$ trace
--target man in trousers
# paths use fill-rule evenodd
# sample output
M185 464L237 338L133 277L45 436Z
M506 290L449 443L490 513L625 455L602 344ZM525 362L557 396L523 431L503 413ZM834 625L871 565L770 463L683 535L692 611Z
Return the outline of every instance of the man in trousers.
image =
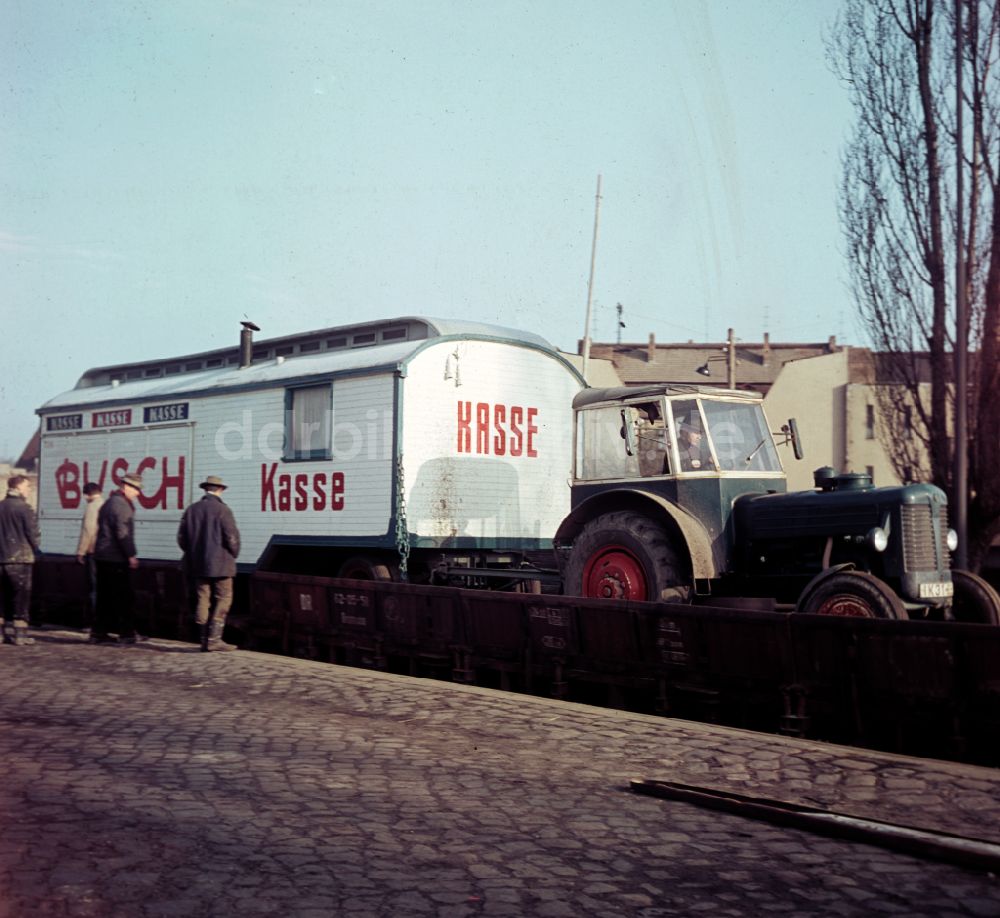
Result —
M202 652L237 650L236 646L222 641L225 622L233 599L233 582L240 545L240 535L232 511L222 500L222 493L227 487L218 476L210 475L199 485L206 493L201 500L189 506L184 512L177 535L178 543L184 553L184 568L194 587L196 595L196 622L200 629Z
M30 493L31 481L26 476L14 475L7 480L7 496L0 504L0 604L3 620L3 643L13 645L26 645L34 643L28 632L33 570L36 555L39 551L39 530L36 516L27 499Z
M94 553L96 568L97 591L95 617L89 641L96 644L136 644L146 639L136 632L134 613L133 573L139 566L135 541L134 519L135 515L135 501L142 489L141 477L128 473L122 478L119 489L114 491L99 509L97 535Z

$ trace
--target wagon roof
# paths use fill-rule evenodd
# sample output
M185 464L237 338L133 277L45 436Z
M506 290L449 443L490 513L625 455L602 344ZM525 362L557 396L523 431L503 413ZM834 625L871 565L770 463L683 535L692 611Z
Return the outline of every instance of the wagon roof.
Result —
M231 357L236 348L140 364L131 364L88 370L73 389L48 400L39 410L39 414L81 405L110 404L141 400L166 400L182 396L210 395L239 388L260 388L340 375L391 372L401 369L419 351L437 341L462 339L499 341L545 351L557 357L559 353L544 339L534 334L476 322L405 317L401 319L380 322L378 326L416 324L418 337L391 343L326 349L313 353L297 352L287 358L280 356L259 360L243 368L227 359L222 366L170 373L167 367L182 366L198 358L203 366L209 356ZM326 329L303 335L254 342L254 351L267 346L273 354L276 344L314 340L335 334L343 336L359 329L372 328L370 324ZM153 378L132 378L124 371L146 366Z

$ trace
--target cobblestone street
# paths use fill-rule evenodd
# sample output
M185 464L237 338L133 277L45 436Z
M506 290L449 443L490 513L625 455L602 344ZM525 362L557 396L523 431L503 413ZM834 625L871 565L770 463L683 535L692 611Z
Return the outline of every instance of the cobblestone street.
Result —
M630 778L676 781L800 802L865 816L1000 842L1000 771L871 752L254 653L201 654L191 645L157 639L134 647L90 646L80 632L49 630L31 647L0 647L0 738L4 776L0 805L0 917L49 916L455 916L519 916L1000 915L1000 882L995 876L631 793Z

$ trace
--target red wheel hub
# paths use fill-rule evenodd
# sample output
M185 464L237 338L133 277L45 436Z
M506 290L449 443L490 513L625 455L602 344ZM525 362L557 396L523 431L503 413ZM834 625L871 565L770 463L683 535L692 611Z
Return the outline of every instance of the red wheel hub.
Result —
M621 599L643 601L647 599L649 592L645 571L637 558L625 547L618 545L610 545L603 548L588 560L583 573L583 595L590 598Z
M827 599L816 609L817 614L847 617L857 617L872 618L876 617L870 605L860 597L848 594L838 594Z

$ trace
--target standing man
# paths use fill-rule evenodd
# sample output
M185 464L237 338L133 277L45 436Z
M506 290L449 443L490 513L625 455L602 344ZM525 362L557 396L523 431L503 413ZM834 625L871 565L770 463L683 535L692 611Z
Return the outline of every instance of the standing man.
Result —
M233 582L240 545L240 535L232 511L222 500L222 493L227 487L218 476L210 475L199 485L206 493L202 499L185 510L178 530L177 541L184 554L184 567L196 590L196 621L200 629L202 652L237 650L237 646L225 643L222 639L225 622L233 599Z
M97 587L96 568L94 557L98 531L98 517L100 509L104 502L101 486L94 482L87 482L83 488L83 495L86 502L77 549L77 562L85 566L87 582L87 592L86 623L92 627L95 621Z
M28 635L33 566L39 547L40 538L36 515L27 500L32 483L26 476L14 475L8 479L6 499L0 502L0 603L3 613L3 643L14 645L27 645L35 642Z
M143 639L137 635L134 623L132 573L139 565L134 538L135 497L141 492L142 482L138 476L130 474L123 477L120 489L113 492L100 508L98 515L98 531L94 554L97 574L97 602L95 619L90 638L91 643L115 643L134 644ZM112 637L112 632L117 632L118 638Z

